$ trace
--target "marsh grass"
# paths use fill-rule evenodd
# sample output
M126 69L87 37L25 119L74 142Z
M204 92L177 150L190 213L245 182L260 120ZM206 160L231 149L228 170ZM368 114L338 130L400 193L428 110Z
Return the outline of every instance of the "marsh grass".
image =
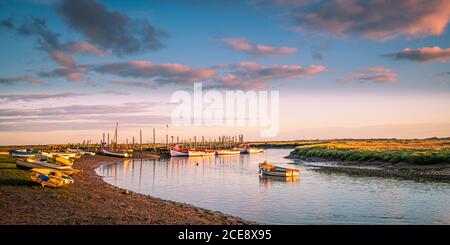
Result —
M361 162L388 162L393 164L402 163L406 163L419 165L446 164L450 164L450 141L445 139L421 140L339 140L327 142L318 142L315 144L304 145L296 147L291 156L315 157L334 160Z
M35 182L31 181L30 176L30 172L26 170L18 169L15 164L16 160L16 159L9 156L0 155L0 185L16 185L35 186L36 184Z

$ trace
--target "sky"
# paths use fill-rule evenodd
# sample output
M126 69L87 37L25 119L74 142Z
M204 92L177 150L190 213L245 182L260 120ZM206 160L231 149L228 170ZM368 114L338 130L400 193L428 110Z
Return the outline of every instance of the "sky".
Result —
M144 141L152 141L151 130L156 129L156 141L165 141L165 133L185 139L204 136L212 139L224 135L244 134L247 140L283 140L349 138L421 138L450 136L450 36L449 32L450 4L449 0L412 0L398 1L376 0L259 0L239 1L171 0L167 1L33 0L0 0L0 145L80 142L84 140L99 141L104 133L113 133L115 122L119 122L119 141L132 140L143 129ZM178 90L192 91L194 82L201 82L206 89L220 91L279 91L279 131L274 137L261 138L259 126L177 126L172 124L171 113L177 105L171 102L171 95Z

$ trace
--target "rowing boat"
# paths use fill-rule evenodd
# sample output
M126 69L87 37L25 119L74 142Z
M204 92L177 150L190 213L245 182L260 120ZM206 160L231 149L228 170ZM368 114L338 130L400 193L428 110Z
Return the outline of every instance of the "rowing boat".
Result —
M102 153L105 155L113 156L118 157L125 157L123 158L132 157L130 156L132 155L127 152L115 152L107 150L103 148L102 149Z
M295 169L286 168L277 166L272 164L270 164L265 161L265 162L259 164L259 169L262 174L271 176L286 177L297 177L299 174L299 170Z
M62 164L60 165L68 166L72 166L74 162L70 159L69 158L56 156L54 160L58 163Z
M211 150L188 150L188 156L191 157L196 157L209 156L213 156L215 155L215 151Z
M11 156L16 157L24 157L22 158L32 157L40 154L39 152L35 152L24 150L15 150L11 152Z
M242 152L240 153L247 154L262 153L266 152L265 151L264 149L254 148L247 148L240 151Z
M173 157L185 157L189 156L188 151L187 149L180 149L179 147L175 146L170 149L170 156Z
M55 170L38 168L34 168L30 170L31 172L31 179L36 182L41 184L43 188L44 187L46 186L55 187L64 187L69 185L73 183L74 181L72 178L62 172Z
M17 159L16 165L18 168L27 169L39 168L50 169L60 171L68 175L72 175L81 172L81 170L75 169L70 166L63 166L46 162L47 161L41 161L38 159L27 158L24 162L24 160Z

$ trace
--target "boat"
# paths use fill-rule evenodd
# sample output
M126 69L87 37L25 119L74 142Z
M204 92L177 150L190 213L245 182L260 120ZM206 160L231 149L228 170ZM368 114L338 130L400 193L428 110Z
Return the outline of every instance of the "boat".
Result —
M110 151L103 148L101 150L104 155L106 155L118 157L125 157L123 158L132 157L130 156L132 155L127 152L120 152Z
M10 155L10 152L6 151L0 151L0 155Z
M241 150L241 153L244 154L249 154L260 153L264 153L265 151L264 149L254 148L248 148Z
M178 145L174 145L176 146L170 148L170 152L169 152L171 157L185 157L189 156L188 151L187 149L181 149Z
M75 169L70 166L63 166L46 162L47 161L41 161L41 159L26 158L28 159L24 160L26 161L18 159L15 165L19 168L26 169L41 168L55 170L60 171L68 175L71 175L76 174L82 171L82 170Z
M215 155L215 151L211 150L188 150L188 156L191 157L196 157L209 156L213 156Z
M80 158L82 154L78 153L70 152L56 152L51 154L54 156L56 156L68 158Z
M54 157L55 162L60 163L62 165L67 166L71 166L73 165L73 161L71 159L63 157L56 156L55 159Z
M91 152L81 149L69 149L71 148L67 149L67 151L74 153L78 153L82 155L95 155L95 152Z
M240 154L240 150L238 149L217 149L215 152L216 155L231 155Z
M15 150L11 151L11 156L16 157L20 157L24 158L31 157L38 155L40 155L40 152L36 152L24 150Z
M272 164L267 163L267 161L263 161L265 162L259 164L259 169L261 174L265 175L281 177L298 177L299 175L299 170L295 169L286 168L277 166Z
M73 183L74 181L72 178L65 174L59 171L50 169L34 168L30 170L31 172L31 179L36 182L41 184L43 188L44 187L46 186L53 187L64 187L69 185Z

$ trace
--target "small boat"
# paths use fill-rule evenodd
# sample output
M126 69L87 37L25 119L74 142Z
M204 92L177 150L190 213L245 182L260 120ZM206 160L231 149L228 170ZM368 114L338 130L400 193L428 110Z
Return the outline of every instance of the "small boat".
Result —
M0 151L0 155L10 155L10 152L6 151Z
M16 157L22 157L24 158L31 157L42 154L40 152L36 152L24 150L15 150L11 152L11 156Z
M291 169L277 166L272 164L267 163L267 161L264 162L259 164L259 168L260 172L261 173L265 175L283 177L298 177L299 175L299 170L295 169Z
M77 153L81 155L95 155L95 152L91 152L81 149L72 149L68 148L67 151L74 153Z
M68 166L72 166L74 162L70 159L69 158L56 156L55 159L54 157L55 162L62 164L60 165Z
M188 150L188 156L191 157L196 157L209 156L213 156L215 155L215 151L211 150Z
M47 161L41 161L41 159L39 159L27 158L25 161L18 159L15 165L19 168L26 169L41 168L55 170L60 171L68 175L71 175L76 174L82 171L82 170L75 169L69 166L63 166L46 162Z
M69 185L73 183L74 181L72 178L65 174L59 171L50 169L34 168L30 170L31 172L31 179L36 182L41 184L43 188L44 187L46 186L55 187L64 187Z
M260 153L264 153L265 151L264 149L254 148L248 148L241 150L241 153L244 154L249 154Z
M231 155L240 154L240 150L236 149L217 149L215 152L216 155Z
M186 149L181 149L178 145L174 145L176 146L170 148L170 152L169 152L171 157L185 157L189 156L188 154L188 150Z
M127 152L115 152L107 150L103 148L102 149L102 153L105 155L113 156L118 157L125 157L123 158L132 157L130 156L132 155Z

